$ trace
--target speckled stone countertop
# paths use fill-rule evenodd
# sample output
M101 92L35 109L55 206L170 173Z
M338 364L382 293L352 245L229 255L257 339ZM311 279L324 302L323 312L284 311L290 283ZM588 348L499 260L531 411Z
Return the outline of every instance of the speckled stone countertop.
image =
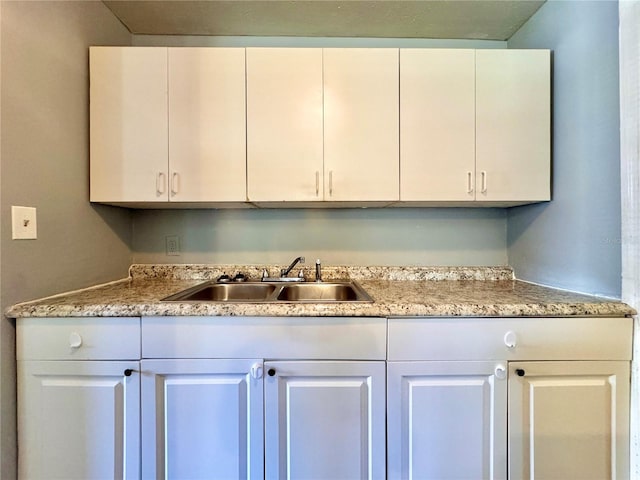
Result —
M163 298L208 280L214 280L224 272L231 276L240 271L252 279L259 279L265 265L131 265L129 278L110 283L13 306L7 310L6 316L11 318L30 317L161 316L463 316L619 316L635 314L634 310L624 303L540 286L516 280L510 267L374 267L332 266L323 268L323 280L351 279L357 281L373 299L374 303L304 303L163 302ZM283 266L267 266L272 273L278 271ZM305 274L310 278L312 269L306 267Z

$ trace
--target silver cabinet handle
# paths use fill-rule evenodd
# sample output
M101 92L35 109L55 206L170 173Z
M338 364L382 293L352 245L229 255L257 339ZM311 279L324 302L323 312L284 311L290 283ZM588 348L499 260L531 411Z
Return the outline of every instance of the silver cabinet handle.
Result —
M320 173L321 172L317 171L315 173L315 180L316 196L319 196L319 179Z
M481 193L486 193L487 191L487 173L486 171L482 171L481 174Z
M174 196L179 193L179 173L175 171L172 175L171 184L171 192L172 196Z
M470 171L468 171L467 174L467 193L471 194L474 190L473 179L473 173Z
M165 177L165 173L160 171L157 175L156 182L156 190L158 195L161 195L165 193L165 184L166 186Z
M332 182L333 172L331 171L329 171L329 195L332 196L333 190L333 180Z

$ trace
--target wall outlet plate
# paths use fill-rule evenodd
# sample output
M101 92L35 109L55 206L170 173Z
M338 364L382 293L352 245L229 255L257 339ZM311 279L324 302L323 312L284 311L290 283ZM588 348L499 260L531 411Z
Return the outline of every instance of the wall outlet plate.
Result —
M37 239L36 207L12 206L12 239Z
M169 235L165 237L166 249L166 255L171 256L180 256L180 240L178 235Z

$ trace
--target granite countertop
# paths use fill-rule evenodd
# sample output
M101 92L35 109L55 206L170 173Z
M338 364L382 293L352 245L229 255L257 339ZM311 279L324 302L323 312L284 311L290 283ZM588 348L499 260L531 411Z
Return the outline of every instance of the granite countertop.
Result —
M127 279L30 302L15 305L7 310L6 316L11 318L30 317L157 316L464 316L623 316L637 313L632 308L621 302L544 287L514 279L513 270L508 267L360 267L344 266L323 268L323 278L327 281L334 279L354 279L374 298L374 303L296 303L162 302L163 298L208 280L213 280L223 273L234 274L240 270L251 278L259 278L265 265L132 265ZM282 266L267 266L273 272Z

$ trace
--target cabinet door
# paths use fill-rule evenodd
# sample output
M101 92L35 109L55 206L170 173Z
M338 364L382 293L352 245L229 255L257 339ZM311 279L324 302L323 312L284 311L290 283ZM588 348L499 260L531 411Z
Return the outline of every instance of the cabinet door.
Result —
M245 87L245 50L241 48L168 48L169 149L170 201L246 201L246 136Z
M629 474L629 362L531 362L509 363L509 466L510 478L529 479L626 479Z
M266 479L287 478L348 479L381 479L385 477L385 362L317 362L265 362L265 409Z
M399 49L370 49L364 48L350 49L336 48L323 50L324 61L324 140L325 200L338 201L393 201L399 199Z
M475 50L429 49L400 49L400 197L402 201L466 201L475 199Z
M139 459L140 436L140 395L139 362L101 361L18 361L18 394L19 478L32 479L136 479L140 477ZM126 369L132 369L128 377L124 373Z
M167 49L154 47L91 47L90 52L90 70L91 74L90 97L90 164L91 201L102 202L135 201L168 201L167 179L168 162L167 69Z
M142 360L142 477L146 479L156 478L175 479L263 479L263 408L261 360L242 360Z
M476 50L476 200L503 201L542 201L550 199L550 54L548 50Z
M322 124L322 49L267 48L248 48L246 52L247 58L247 192L249 201L297 201L322 200L323 139Z
M486 362L389 362L387 392L388 442L388 479L455 480L505 479L507 475L506 450L506 410L507 396L506 363Z

